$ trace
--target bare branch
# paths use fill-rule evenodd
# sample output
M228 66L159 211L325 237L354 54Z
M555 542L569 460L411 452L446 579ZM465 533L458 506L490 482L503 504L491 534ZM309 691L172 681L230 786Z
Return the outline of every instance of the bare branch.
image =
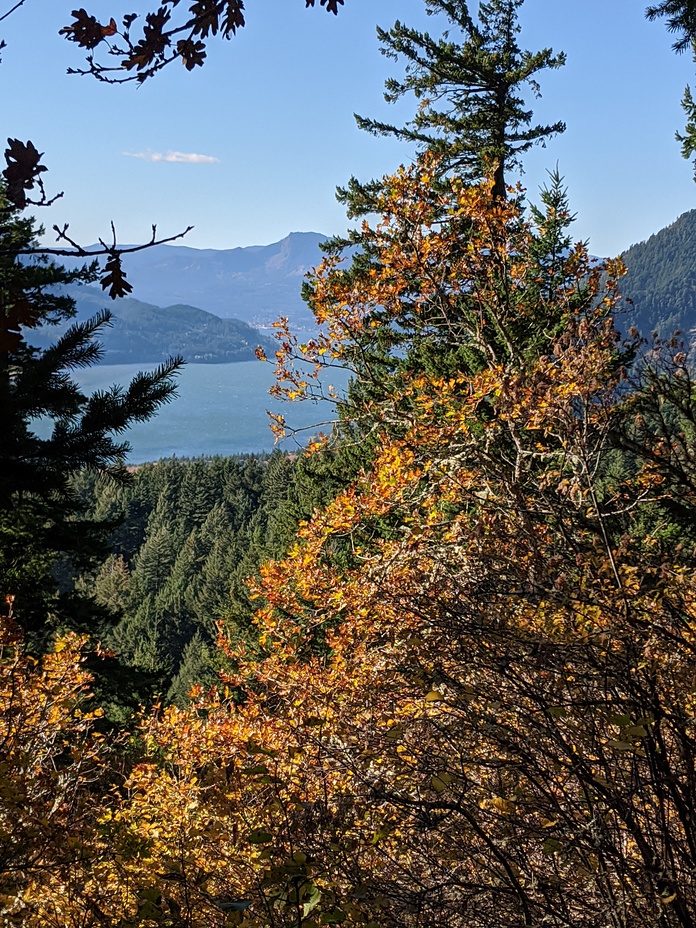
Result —
M0 15L0 23L7 18L24 4L27 0L18 0L11 8L4 13L5 14Z

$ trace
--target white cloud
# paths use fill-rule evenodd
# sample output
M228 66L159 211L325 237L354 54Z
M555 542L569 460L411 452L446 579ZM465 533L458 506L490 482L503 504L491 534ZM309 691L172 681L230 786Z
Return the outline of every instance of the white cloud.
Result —
M187 153L175 151L159 152L148 150L141 152L123 152L124 156L151 162L162 162L196 164L209 164L218 163L219 159L213 156L194 153Z

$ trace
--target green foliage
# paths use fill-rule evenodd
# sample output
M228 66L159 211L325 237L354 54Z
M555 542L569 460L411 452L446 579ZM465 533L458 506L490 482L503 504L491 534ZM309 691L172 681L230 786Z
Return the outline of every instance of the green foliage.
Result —
M180 663L176 674L166 695L166 702L172 704L183 706L187 704L192 687L197 686L209 687L215 685L219 679L212 669L215 665L215 656L211 647L200 632L196 631L190 639L183 650Z
M364 458L364 448L345 442L339 449L328 448L311 456L276 453L271 455L187 460L173 459L140 466L126 484L98 478L94 473L82 473L73 483L93 519L109 523L108 554L98 567L84 572L77 585L84 595L91 595L98 606L120 618L116 625L103 639L139 682L141 698L149 702L156 692L167 701L185 702L192 684L215 682L222 657L215 647L221 621L230 637L253 645L256 636L250 622L258 604L251 600L247 583L266 559L283 556L294 540L299 522L307 520L354 476ZM110 693L112 715L124 716L118 692Z
M267 458L246 457L164 461L139 467L130 482L124 485L94 478L86 480L84 488L94 518L107 519L113 524L108 543L112 552L97 570L82 576L81 587L92 592L97 603L118 613L121 620L106 639L124 663L148 675L157 691L181 702L192 683L214 678L217 623L227 617L242 636L248 636L251 607L243 580L254 572L272 545L267 537L268 523L283 503L293 465L286 456L277 454ZM285 479L275 479L280 470Z
M691 159L696 153L696 103L693 98L690 86L687 85L682 100L682 106L687 118L684 134L676 132L676 138L681 144L681 148L682 156L687 160ZM696 160L694 163L694 178L696 181ZM696 62L696 55L694 59Z
M681 52L686 50L696 39L696 4L691 0L662 0L658 4L649 6L646 11L647 19L655 19L659 17L666 17L668 29L678 37L674 45L675 50Z
M96 278L94 265L69 271L44 256L32 254L41 231L31 219L22 217L0 188L0 464L0 596L14 598L14 615L37 645L52 631L68 626L99 633L107 615L75 588L75 576L104 554L99 526L83 519L82 499L71 483L74 475L88 467L117 479L125 479L123 459L130 446L121 436L132 423L149 419L175 392L173 376L182 362L174 357L151 374L138 374L127 388L118 386L86 396L72 376L75 370L95 363L102 353L97 337L110 320L109 312L100 312L92 318L65 325L75 314L74 300L57 288ZM40 350L32 344L33 335L39 326L63 326L62 334L50 345ZM35 430L38 421L51 423L50 435L41 439Z
M391 30L378 29L383 55L406 63L404 78L387 80L385 99L392 103L412 93L419 105L415 117L403 127L358 117L359 126L376 134L387 134L416 144L442 157L442 170L451 170L468 181L492 178L494 198L506 197L506 174L517 165L522 154L551 135L564 131L565 125L560 121L550 125L532 124L532 112L526 107L522 94L525 87L539 96L537 77L541 71L562 66L566 58L547 49L534 53L521 50L516 42L519 29L517 14L524 0L493 0L480 4L478 22L474 19L465 0L426 0L428 13L444 13L453 27L439 40L397 21Z
M621 292L634 306L626 306L625 325L635 325L645 337L655 330L661 337L669 337L676 329L687 333L696 323L696 210L684 214L668 227L653 235L645 241L631 246L622 256L628 272L621 282Z
M668 30L678 36L672 48L678 52L683 52L690 48L694 54L694 60L696 64L696 4L691 0L663 0L659 4L648 7L645 15L650 19L666 17ZM682 101L682 107L686 115L686 124L684 134L677 132L675 137L681 144L682 156L689 161L696 153L696 108L690 86L686 86ZM696 160L694 166L694 178L696 181Z

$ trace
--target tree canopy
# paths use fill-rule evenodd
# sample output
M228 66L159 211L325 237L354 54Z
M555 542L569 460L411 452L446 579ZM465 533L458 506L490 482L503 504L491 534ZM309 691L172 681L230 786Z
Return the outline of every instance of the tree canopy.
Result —
M696 914L696 392L692 362L677 339L646 346L617 332L622 261L597 261L572 237L570 200L556 172L536 205L517 187L498 195L500 159L450 160L436 132L413 161L365 188L353 185L348 206L364 220L352 240L331 242L306 291L320 333L302 343L280 322L276 390L295 400L312 394L312 370L345 363L355 374L336 433L293 461L157 465L142 475L142 496L99 495L102 510L133 507L116 552L94 579L103 603L125 604L121 645L134 646L143 662L157 655L159 629L169 621L181 678L169 706L148 707L123 735L104 728L85 657L105 654L86 638L59 634L43 658L28 656L16 618L23 600L9 598L0 633L0 900L3 919L22 928L433 928L644 928L692 928ZM170 396L175 363L126 390L83 397L69 372L99 355L92 337L105 320L74 328L47 353L30 347L32 325L71 313L71 303L46 288L70 277L50 260L21 261L36 233L12 201L3 216L1 379L10 415L5 524L10 536L25 505L38 507L37 577L51 576L55 550L39 533L53 520L64 533L73 523L54 512L95 477L74 471L84 464L119 470L117 431ZM241 604L254 618L241 635L237 615L192 635L190 616L205 601L218 610L232 577L225 564L239 527L265 480L269 506L258 521L264 559ZM220 657L217 682L203 675L185 699L180 688L204 667L214 644ZM46 445L33 431L34 414L47 411L56 421ZM503 127L520 128L515 106L502 110ZM520 3L492 3L485 11L515 10ZM456 145L456 123L442 137Z

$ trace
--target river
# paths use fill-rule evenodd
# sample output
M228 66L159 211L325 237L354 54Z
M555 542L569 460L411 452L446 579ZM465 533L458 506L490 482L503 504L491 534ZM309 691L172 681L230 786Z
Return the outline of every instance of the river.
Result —
M127 460L134 464L173 456L188 457L236 454L269 451L276 447L291 450L305 444L309 437L321 431L328 431L336 410L330 402L284 402L275 400L267 394L274 380L272 365L253 361L224 364L187 364L178 379L178 396L149 421L133 426L126 436L133 449ZM85 391L105 389L114 384L126 385L138 370L147 369L148 365L97 365L74 375ZM284 415L289 425L304 430L295 438L289 438L275 445L266 409ZM338 391L344 389L348 378L344 372L338 371L332 381Z

